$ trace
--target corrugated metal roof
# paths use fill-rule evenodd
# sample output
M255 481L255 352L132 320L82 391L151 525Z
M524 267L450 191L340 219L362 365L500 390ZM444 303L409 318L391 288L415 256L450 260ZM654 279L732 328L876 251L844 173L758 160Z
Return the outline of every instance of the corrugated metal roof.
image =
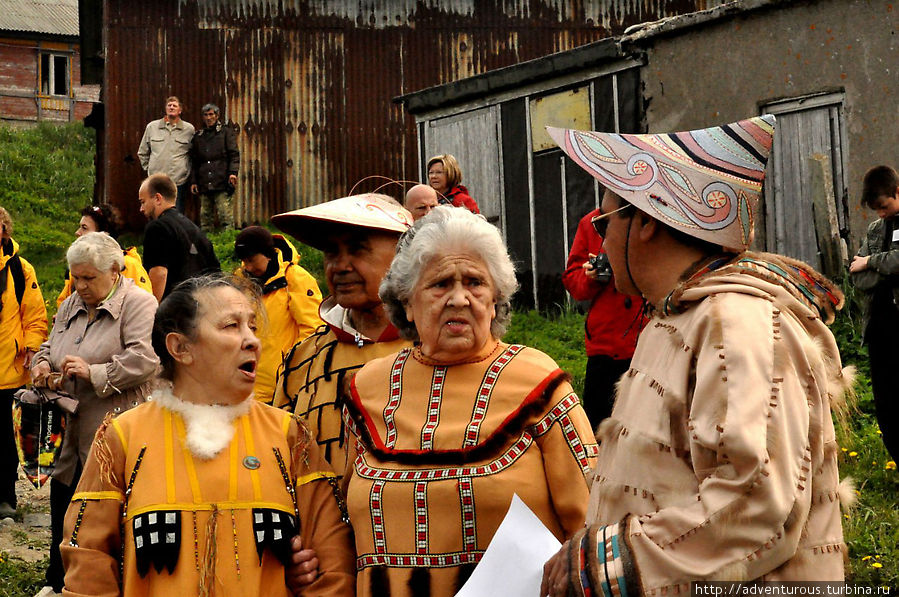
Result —
M41 33L76 37L79 35L78 0L0 0L0 31L10 31L34 33Z

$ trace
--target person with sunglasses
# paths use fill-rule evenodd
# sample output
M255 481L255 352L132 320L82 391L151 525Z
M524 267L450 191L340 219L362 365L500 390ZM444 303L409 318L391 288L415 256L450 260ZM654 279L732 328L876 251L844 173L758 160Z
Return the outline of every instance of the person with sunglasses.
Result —
M589 420L594 429L610 415L614 399L614 385L628 369L642 325L642 299L617 291L603 245L602 231L607 220L598 208L589 212L580 220L568 258L562 281L572 298L587 306L584 341L587 358L582 401Z
M841 367L837 343L828 327L844 300L838 287L806 264L783 256L749 251L768 155L773 144L775 117L768 115L717 127L678 133L636 135L548 129L563 151L607 188L595 225L602 234L618 291L641 295L648 303L649 320L639 338L630 369L621 379L613 412L596 434L602 445L594 474L586 525L545 564L541 595L628 594L667 594L696 592L691 583L702 581L844 581L845 546L841 524L841 501L854 493L838 476L838 446L831 412L844 410L853 375Z

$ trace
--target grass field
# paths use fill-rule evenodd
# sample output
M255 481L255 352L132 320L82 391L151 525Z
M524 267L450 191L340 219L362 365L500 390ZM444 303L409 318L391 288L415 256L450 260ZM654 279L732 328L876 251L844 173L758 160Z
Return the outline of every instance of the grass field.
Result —
M65 250L73 239L81 208L90 203L93 183L93 145L90 133L77 124L59 127L43 125L27 130L0 128L0 204L11 212L15 226L14 238L20 243L22 253L35 267L50 313L55 312L55 298L62 287ZM857 404L847 427L841 434L841 475L855 478L859 498L857 507L843 519L848 550L848 571L851 582L899 588L899 475L884 448L877 429L867 375L867 356L859 341L860 318L857 304L850 292L848 303L833 327L845 363L858 365ZM529 312L515 314L506 340L534 346L550 354L571 376L579 395L584 383L583 316L574 311L560 308L549 314ZM40 587L40 568L9 559L6 554L0 554L0 595L32 595ZM225 269L236 267L232 254L234 231L210 235ZM321 254L300 246L305 267L322 281ZM127 235L122 244L139 244L140 236Z

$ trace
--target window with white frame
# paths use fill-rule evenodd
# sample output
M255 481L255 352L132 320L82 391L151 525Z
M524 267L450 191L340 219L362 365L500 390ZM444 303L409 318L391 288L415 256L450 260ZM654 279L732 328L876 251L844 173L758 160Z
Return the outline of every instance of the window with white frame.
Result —
M47 96L70 96L70 63L71 59L70 55L46 52L40 53L40 94Z

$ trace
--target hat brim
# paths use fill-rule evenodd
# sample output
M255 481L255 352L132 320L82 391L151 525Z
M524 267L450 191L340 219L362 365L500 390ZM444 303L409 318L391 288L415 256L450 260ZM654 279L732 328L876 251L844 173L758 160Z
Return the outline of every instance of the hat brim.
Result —
M376 234L395 235L398 239L403 231L395 230L388 230L382 227L368 226L353 222L340 221L336 219L286 213L273 216L271 220L272 224L280 230L296 239L300 242L319 250L325 250L331 243L334 237L347 232L354 232L365 235Z
M270 221L280 230L292 236L303 243L321 250L329 243L329 238L346 230L355 230L360 233L371 234L378 233L400 235L410 227L413 221L410 213L390 198L373 194L340 198L312 206L273 216Z

